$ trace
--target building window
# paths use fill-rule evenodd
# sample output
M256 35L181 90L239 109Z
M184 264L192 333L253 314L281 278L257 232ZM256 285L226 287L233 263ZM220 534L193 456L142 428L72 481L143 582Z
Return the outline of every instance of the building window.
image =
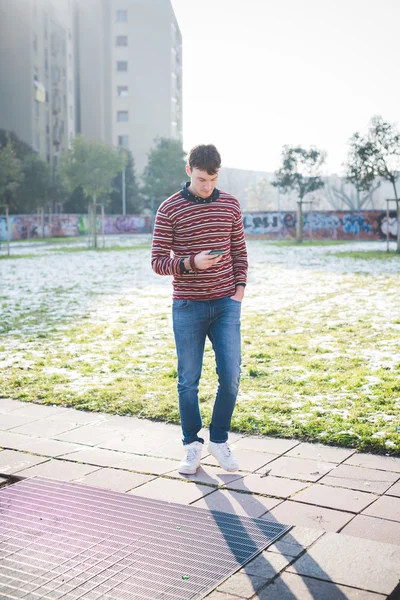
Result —
M117 71L121 71L120 72L124 71L128 71L128 62L126 61L117 61Z
M116 39L116 46L128 46L128 36L117 36Z
M128 20L128 11L126 10L117 10L116 13L116 21L119 22L127 22Z
M129 149L129 136L127 135L121 135L119 136L118 137L118 146L127 149Z
M117 95L120 97L125 97L125 98L129 96L128 87L129 86L118 86L117 89Z
M129 114L128 111L117 111L117 121L120 122L127 122L129 118Z
M40 152L40 136L37 132L35 135L35 150L38 152Z

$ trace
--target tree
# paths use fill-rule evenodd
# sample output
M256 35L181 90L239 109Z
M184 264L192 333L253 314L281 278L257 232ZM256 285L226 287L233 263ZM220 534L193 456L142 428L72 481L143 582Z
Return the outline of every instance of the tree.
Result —
M298 214L296 232L296 238L297 242L302 242L302 205L306 196L325 186L321 171L326 159L326 152L313 147L308 150L300 146L295 147L285 145L282 151L282 164L279 170L275 172L276 180L271 184L280 189L285 194L292 192L296 192L299 198L298 205Z
M247 195L247 200L246 209L252 211L264 211L273 208L273 204L271 196L272 193L271 186L267 178L262 178L251 185L246 189Z
M346 178L356 186L357 190L369 190L377 177L384 178L392 184L395 198L398 199L396 182L400 174L400 133L395 126L383 120L382 116L374 116L371 121L367 136L363 137L357 132L349 139L350 148L346 168Z
M21 160L16 155L12 143L9 139L4 146L0 147L0 203L9 205L10 214L16 211L16 193L24 178Z
M126 155L100 141L94 141L78 136L73 140L71 149L60 159L58 170L61 180L71 192L81 187L84 193L93 200L92 223L94 248L97 248L97 216L96 201L101 198L105 205L111 201L108 195L112 192L113 181L116 176L124 167L126 163Z
M19 189L17 197L18 210L21 214L33 212L36 212L38 206L47 205L51 196L52 188L51 173L49 165L45 162L35 153L31 153L26 155L22 162L22 167L24 176L24 180Z
M139 189L136 178L134 160L131 151L125 151L127 158L125 173L126 214L137 215L140 213L142 207ZM122 172L114 178L113 185L113 190L111 194L111 200L108 209L111 214L122 214Z
M326 197L328 201L335 210L343 210L343 203L346 210L356 211L361 210L370 202L372 202L373 194L381 185L380 181L376 182L373 188L367 192L362 193L362 191L349 182L347 183L337 176L336 181L331 177L326 180L325 185Z
M146 206L152 208L153 213L162 201L180 189L184 182L186 177L185 172L185 154L180 141L166 138L155 138L155 147L149 152L148 163L143 174L143 186L141 191L145 199Z
M394 197L397 201L397 220L400 224L400 203L397 192L396 182L400 175L400 134L395 125L389 123L380 116L374 116L371 120L367 135L363 137L357 132L351 137L349 143L350 147L347 165L347 179L355 185L358 191L365 190L370 190L376 178L386 179L393 185ZM397 242L397 253L400 253L400 227L398 227Z

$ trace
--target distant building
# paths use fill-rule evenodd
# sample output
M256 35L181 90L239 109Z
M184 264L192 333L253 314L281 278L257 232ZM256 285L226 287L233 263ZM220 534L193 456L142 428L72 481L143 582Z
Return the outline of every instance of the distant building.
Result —
M14 131L18 137L32 147L51 165L55 167L61 152L66 150L75 132L74 87L73 4L68 0L0 0L0 128Z
M139 174L146 165L148 153L156 136L182 139L182 39L170 0L81 0L77 3L76 28L76 45L79 49L79 69L77 73L79 112L78 131L90 138L101 139L110 144L131 150Z

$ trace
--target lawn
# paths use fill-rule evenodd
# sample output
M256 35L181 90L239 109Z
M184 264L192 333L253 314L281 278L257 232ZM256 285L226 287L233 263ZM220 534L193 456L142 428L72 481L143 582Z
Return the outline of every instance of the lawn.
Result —
M369 253L383 252L383 244L348 244L339 252L328 245L297 247L249 239L249 279L242 311L242 375L240 391L232 425L234 430L257 434L298 438L400 456L400 280L398 256L384 261ZM158 277L149 269L150 249L146 238L143 244L101 252L85 250L65 252L53 247L44 254L41 248L29 260L11 259L0 263L0 344L1 396L36 402L179 422L176 393L177 373L171 322L171 279ZM209 422L217 383L211 345L207 344L199 397L205 425ZM355 261L352 252L370 254L367 261Z

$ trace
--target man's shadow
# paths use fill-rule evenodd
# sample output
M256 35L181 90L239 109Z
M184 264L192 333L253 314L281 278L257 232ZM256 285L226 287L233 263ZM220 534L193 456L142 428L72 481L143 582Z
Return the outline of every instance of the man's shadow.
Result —
M243 568L255 593L258 593L266 587L272 585L270 579L278 579L279 585L279 592L285 600L296 600L296 597L279 575L279 571L268 561L265 553L261 553L256 557L257 565L256 569L252 564L253 559L243 564L243 554L239 550L238 542L233 543L232 536L228 534L225 513L237 514L227 495L235 492L252 498L253 509L258 507L260 516L264 522L279 523L268 510L244 484L244 473L240 492L228 489L218 490L203 497L204 502L206 503L230 550L238 563L238 567ZM346 596L329 577L326 572L308 555L309 565L313 566L313 577L299 576L307 587L311 599L321 600L346 600ZM289 562L285 569L292 563L295 567L297 559L307 550L287 531L272 543L277 544L284 536L284 542L289 545L293 544L296 549L296 556L275 553L276 555L285 557ZM236 524L237 540L247 546L250 556L260 552L258 547L239 518ZM321 591L315 592L316 579L323 580L329 587L329 596L321 596ZM221 487L221 481L229 487L230 476L222 474L220 480L207 478L207 482ZM219 509L215 510L211 501L211 497L219 492ZM266 535L264 529L257 518L250 516L263 534ZM203 488L201 480L196 482L203 495ZM246 514L239 514L238 517L250 517Z

